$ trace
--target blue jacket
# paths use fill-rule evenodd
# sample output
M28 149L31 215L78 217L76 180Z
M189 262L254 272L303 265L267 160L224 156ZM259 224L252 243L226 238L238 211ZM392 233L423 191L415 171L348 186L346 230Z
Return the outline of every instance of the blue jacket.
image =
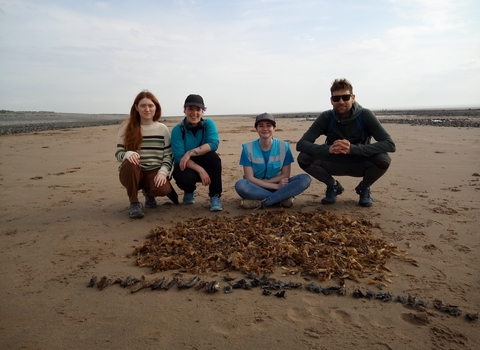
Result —
M219 138L218 131L214 122L210 119L203 119L204 124L204 128L200 128L196 131L196 135L186 127L185 117L180 124L175 125L172 130L171 137L172 152L174 157L174 163L175 165L179 164L181 159L185 154L188 151L204 144L210 144L211 151L215 152L218 148L219 144ZM184 133L182 133L181 123L183 126Z
M247 157L251 164L254 175L255 178L264 179L269 179L279 175L284 164L285 159L289 146L288 142L273 138L273 143L270 152L267 164L266 165L262 150L260 146L259 139L243 144L242 145L242 154Z

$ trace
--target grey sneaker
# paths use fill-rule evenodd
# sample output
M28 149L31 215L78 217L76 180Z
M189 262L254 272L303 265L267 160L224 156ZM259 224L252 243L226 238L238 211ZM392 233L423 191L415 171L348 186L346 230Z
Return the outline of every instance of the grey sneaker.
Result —
M259 209L263 209L267 208L266 201L267 199L266 198L260 201L260 205L254 209L254 211Z
M242 199L240 203L240 206L245 209L255 209L261 206L261 201L259 200L246 199Z
M281 207L288 208L292 207L293 205L294 197L291 197L286 199L281 202L280 201Z
M156 197L149 196L147 195L145 190L143 189L142 188L142 192L145 197L145 207L149 208L153 208L157 206L157 202L155 198Z
M143 218L144 216L143 208L141 203L139 202L131 202L130 205L129 210L129 214L130 218Z

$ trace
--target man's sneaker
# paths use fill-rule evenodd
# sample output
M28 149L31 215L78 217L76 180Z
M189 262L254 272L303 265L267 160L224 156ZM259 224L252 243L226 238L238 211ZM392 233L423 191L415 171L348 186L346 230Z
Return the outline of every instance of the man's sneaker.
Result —
M143 189L142 188L142 192L145 197L145 207L149 208L153 208L157 206L157 202L155 198L156 197L149 196L147 195L145 190Z
M289 208L293 206L294 197L290 197L286 199L281 202L280 201L281 207Z
M336 201L336 196L341 194L342 192L343 194L344 189L338 181L336 181L337 184L333 186L328 186L326 190L326 195L321 201L322 204L331 205L329 204L334 204Z
M210 211L222 211L223 209L220 199L219 195L216 195L210 198Z
M194 192L190 193L185 192L184 194L183 201L184 204L194 204L195 202L195 197L194 199L195 194Z
M240 206L245 209L255 209L261 206L261 202L260 200L246 199L242 199L240 203Z
M357 195L358 193L360 197L358 202L360 206L366 207L370 207L373 205L373 201L370 195L370 188L363 188L359 186L357 186L356 189L355 188Z
M142 205L140 202L131 202L130 205L129 210L129 214L130 218L143 218L144 216Z

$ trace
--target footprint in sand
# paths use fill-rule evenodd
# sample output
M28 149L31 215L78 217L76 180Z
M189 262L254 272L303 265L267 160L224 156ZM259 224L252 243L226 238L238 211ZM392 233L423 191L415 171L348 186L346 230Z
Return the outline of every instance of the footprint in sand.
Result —
M362 328L362 324L366 324L366 323L370 324L370 322L366 319L360 319L364 316L361 316L356 314L352 314L346 311L342 310L332 310L330 313L330 317L334 320L345 325L349 325L354 327L357 328Z
M461 252L468 253L472 252L471 251L471 248L467 246L461 245L455 245L455 249Z
M308 318L311 318L313 314L309 310L304 308L291 307L287 309L287 317L294 322L300 322ZM317 316L319 315L314 315Z
M404 321L410 323L410 324L420 326L424 326L430 323L428 316L424 313L404 313L400 315L400 318Z
M468 345L468 338L465 334L458 332L454 331L451 329L443 325L435 325L430 328L431 338L434 348L441 349L450 349L454 347L457 348L458 344L464 346Z
M446 279L446 275L443 271L438 268L432 266L432 267L429 268L435 273L435 279L441 281L447 280Z
M254 310L254 323L257 323L266 321L269 317L267 313L264 309L258 308Z

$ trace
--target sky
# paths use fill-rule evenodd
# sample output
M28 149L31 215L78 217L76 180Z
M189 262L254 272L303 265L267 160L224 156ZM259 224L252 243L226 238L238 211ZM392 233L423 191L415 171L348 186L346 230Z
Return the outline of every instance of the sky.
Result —
M136 94L145 89L152 91L161 103L163 116L183 116L183 102L188 94L201 94L207 107L206 115L314 112L330 109L330 84L337 78L346 78L352 83L357 102L370 109L451 108L480 106L480 95L477 89L480 84L480 2L476 0L277 0L144 0L140 1L118 0L104 1L80 0L0 0L0 109L19 111L52 111L61 113L128 114Z

